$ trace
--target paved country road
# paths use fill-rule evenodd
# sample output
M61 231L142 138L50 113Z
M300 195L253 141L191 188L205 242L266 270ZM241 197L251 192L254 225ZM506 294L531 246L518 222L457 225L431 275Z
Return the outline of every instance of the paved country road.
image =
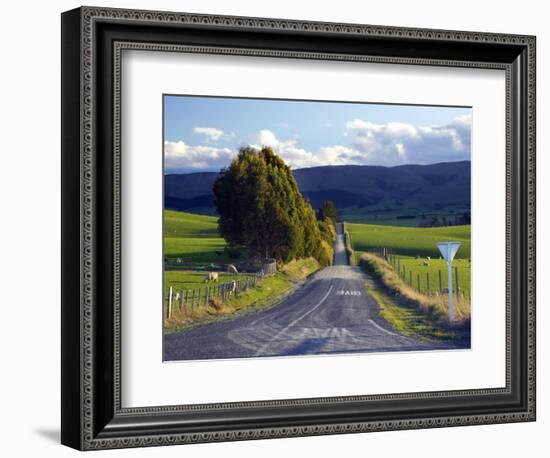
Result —
M379 316L377 304L365 289L365 275L359 268L348 265L342 233L342 225L338 224L338 232L335 244L335 265L320 270L301 287L279 304L268 310L194 328L185 331L164 335L164 361L253 357L383 351L427 350L453 348L447 344L432 343L401 335Z

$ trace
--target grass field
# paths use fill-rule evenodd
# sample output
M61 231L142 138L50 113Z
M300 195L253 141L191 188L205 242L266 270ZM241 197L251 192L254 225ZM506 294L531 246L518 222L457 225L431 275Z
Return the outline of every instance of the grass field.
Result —
M452 220L457 216L470 212L470 207L454 206L445 206L439 209L394 205L385 203L382 203L377 205L360 208L351 208L343 209L340 213L340 217L344 220L351 223L359 223L381 225L400 226L417 227L434 217L440 219L444 218Z
M389 248L394 254L409 256L430 256L438 259L440 255L436 242L457 241L462 243L457 253L456 258L470 258L470 226L453 226L429 228L404 227L351 223L346 223L346 229L349 231L354 251L366 251L377 248Z
M407 283L409 282L409 271L412 275L412 281L413 287L417 288L419 279L421 293L428 293L428 282L427 275L429 278L430 294L439 289L439 270L441 273L442 285L442 289L446 289L448 276L447 271L447 264L445 260L435 259L430 260L428 266L424 265L425 258L418 259L408 256L396 256L393 265L401 269L405 268L405 275ZM458 274L459 290L469 298L470 294L471 265L468 259L461 258L453 260L453 289L456 289L454 268L458 269Z
M311 258L291 262L282 267L275 275L261 279L256 286L232 295L223 302L217 297L205 305L205 293L206 287L212 288L222 284L246 279L246 274L233 275L220 272L218 282L205 283L205 277L208 271L222 268L224 264L233 263L245 258L244 253L237 259L231 258L225 250L226 246L225 240L218 234L217 217L164 210L164 255L171 260L168 269L164 273L164 316L167 317L169 287L173 287L173 294L194 290L197 297L201 297L200 306L198 299L194 307L189 296L187 306L180 307L179 301L174 306L171 317L164 322L164 332L169 333L185 329L200 324L221 319L236 313L243 313L268 307L277 301L295 285L301 282L309 275L319 269L319 263ZM178 258L182 261L179 265L173 261ZM202 269L198 271L189 269Z
M232 260L224 250L226 246L225 240L218 234L217 218L210 216L193 214L168 210L164 210L164 255L170 258L180 258L185 263L210 263L231 262Z
M205 280L206 272L182 271L164 271L164 293L166 298L170 287L172 287L174 292L181 290L201 290L201 295L207 286L211 287L217 284L227 283L233 281L237 281L245 278L247 275L236 275L223 273L219 273L219 279L217 283L213 282L206 283Z

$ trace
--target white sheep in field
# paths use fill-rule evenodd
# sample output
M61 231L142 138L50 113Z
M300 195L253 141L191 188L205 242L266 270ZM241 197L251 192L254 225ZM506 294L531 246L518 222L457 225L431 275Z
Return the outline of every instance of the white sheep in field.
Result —
M425 261L427 260L423 261L423 266L430 266L430 265L429 261Z
M209 272L205 278L205 282L209 282L212 281L217 282L219 276L217 272Z

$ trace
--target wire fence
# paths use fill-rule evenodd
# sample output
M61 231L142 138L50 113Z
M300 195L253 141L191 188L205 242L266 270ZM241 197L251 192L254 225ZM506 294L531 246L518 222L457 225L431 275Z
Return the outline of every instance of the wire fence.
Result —
M214 280L204 287L189 289L177 289L171 286L168 289L165 299L165 315L167 319L171 318L177 309L181 312L191 311L199 307L209 305L213 299L218 299L223 302L239 295L251 288L255 288L260 284L264 277L262 274L248 276L237 280L216 284Z
M423 258L417 257L417 259L423 263L421 269L425 267L425 272L418 272L418 265L413 268L405 263L400 256L394 253L391 249L382 247L369 249L368 252L383 258L387 261L405 284L416 291L427 296L448 294L448 289L447 280L448 274L447 269L434 269L431 265L431 260L429 257ZM452 266L452 285L453 293L458 297L459 295L470 301L470 290L460 287L462 285L458 267Z

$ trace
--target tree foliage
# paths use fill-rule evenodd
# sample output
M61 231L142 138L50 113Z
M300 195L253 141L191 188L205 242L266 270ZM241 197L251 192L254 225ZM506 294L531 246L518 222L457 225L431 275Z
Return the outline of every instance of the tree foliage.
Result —
M323 239L315 213L310 204L304 200L290 169L268 146L259 151L249 147L243 147L228 168L222 170L214 185L214 201L219 214L219 231L230 245L246 247L250 255L258 259L271 258L284 263L294 259L312 256L319 258L321 254L321 243ZM323 252L323 259L327 258L325 246Z
M319 209L319 220L324 220L328 218L332 220L335 225L338 220L338 212L336 206L332 200L325 200L322 205Z

